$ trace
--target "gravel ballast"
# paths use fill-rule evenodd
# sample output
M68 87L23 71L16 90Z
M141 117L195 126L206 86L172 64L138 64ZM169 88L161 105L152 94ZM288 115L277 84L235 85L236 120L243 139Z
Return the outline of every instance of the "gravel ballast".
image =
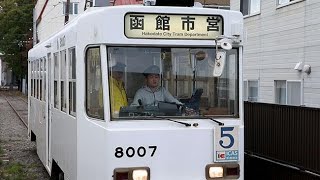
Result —
M27 133L27 128L22 122L6 100L5 97L11 95L8 92L0 91L0 179L29 180L49 180L49 176L43 165L39 159L36 152L36 146L35 142L31 142L28 138ZM27 103L21 103L19 108L23 108L27 109Z

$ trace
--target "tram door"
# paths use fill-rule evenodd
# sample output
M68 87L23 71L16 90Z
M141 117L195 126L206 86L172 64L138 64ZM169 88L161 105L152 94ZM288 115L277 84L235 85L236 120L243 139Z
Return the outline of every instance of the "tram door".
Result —
M51 57L51 53L48 53L47 56L48 63L47 73L47 77L48 77L46 85L47 85L47 124L46 132L47 130L47 137L46 142L47 142L46 146L47 150L46 152L47 166L50 167L51 159L51 122L52 118L51 115L52 101L51 96L52 98L52 93L50 93L54 90L52 89L53 85L53 79L52 74L53 62Z

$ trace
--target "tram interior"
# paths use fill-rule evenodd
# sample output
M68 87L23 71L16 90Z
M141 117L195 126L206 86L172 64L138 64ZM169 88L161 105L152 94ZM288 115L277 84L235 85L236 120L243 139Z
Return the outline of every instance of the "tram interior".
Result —
M160 69L160 82L159 86L163 86L178 100L188 107L197 111L197 115L210 116L227 116L238 117L239 95L238 70L239 65L237 49L232 49L226 52L226 60L221 76L214 76L213 73L215 66L215 48L175 48L123 47L108 47L108 70L110 70L111 65L118 62L125 64L124 74L122 79L128 100L128 105L130 106L138 89L145 85L145 78L143 75L144 70L151 65L157 65ZM87 86L86 97L87 95L86 105L88 115L95 118L104 119L103 93L108 91L102 88L101 58L99 48L90 48L87 52L87 65L86 70ZM110 98L113 98L112 91L109 91ZM111 69L109 76L113 73Z
M199 109L199 115L207 115L238 116L238 71L237 50L233 49L227 52L226 64L222 74L220 77L213 77L215 50L214 48L151 48L129 47L110 47L108 50L108 65L116 62L120 62L126 65L124 79L124 83L127 95L129 105L131 104L137 90L145 84L145 77L141 74L147 66L154 65L160 67L160 72L161 78L160 85L166 88L176 99L192 108Z

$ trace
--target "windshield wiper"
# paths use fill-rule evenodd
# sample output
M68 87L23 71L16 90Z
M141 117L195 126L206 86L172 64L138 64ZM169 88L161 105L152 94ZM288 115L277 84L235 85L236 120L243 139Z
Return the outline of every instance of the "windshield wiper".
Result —
M185 125L186 127L190 127L192 125L189 123L187 123L174 120L168 118L162 117L153 116L154 118L158 118L164 120L166 120L174 122Z
M209 119L213 121L219 125L220 126L224 126L224 123L221 122L217 120L210 117L200 116L197 118L205 119ZM196 118L198 117L193 117Z
M210 117L206 117L209 119L215 122L220 126L224 126L224 123L221 122Z

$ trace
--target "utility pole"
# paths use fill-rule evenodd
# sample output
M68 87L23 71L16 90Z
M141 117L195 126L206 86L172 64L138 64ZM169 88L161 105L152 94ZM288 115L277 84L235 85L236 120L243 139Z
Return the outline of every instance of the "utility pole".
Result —
M66 3L65 16L65 20L64 24L67 24L69 20L69 16L70 4L70 0L67 0Z

